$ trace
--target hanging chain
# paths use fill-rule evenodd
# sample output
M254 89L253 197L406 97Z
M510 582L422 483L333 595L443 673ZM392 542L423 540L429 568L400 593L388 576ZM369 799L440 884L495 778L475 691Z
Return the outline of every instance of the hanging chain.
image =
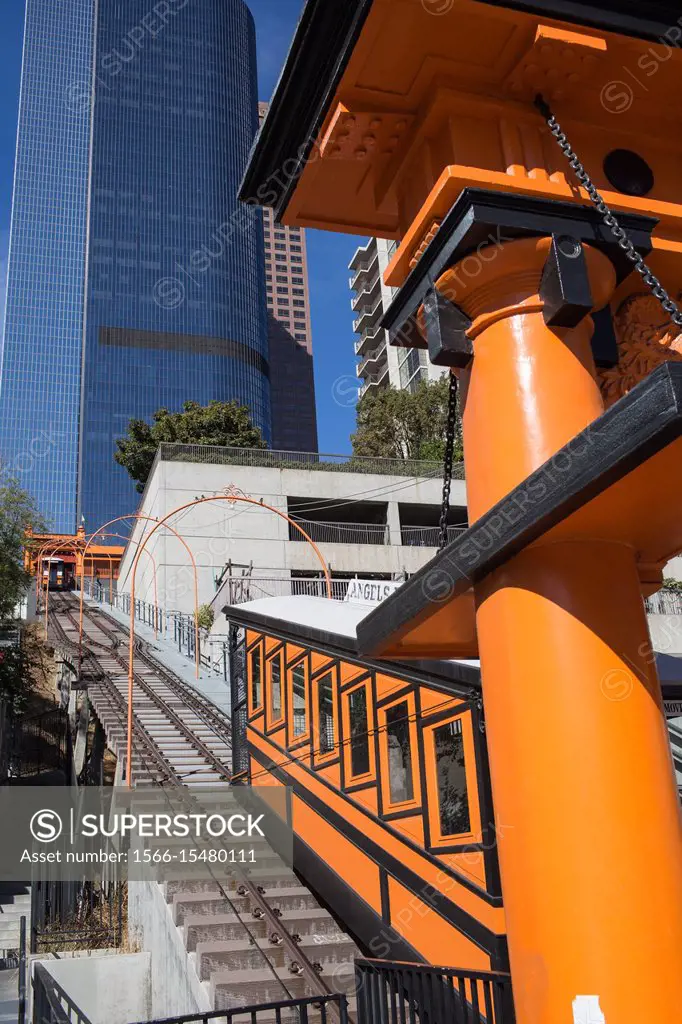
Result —
M551 132L567 159L576 177L587 193L621 248L675 325L682 327L682 312L655 276L635 247L611 210L595 186L572 148L549 106L542 96L538 94L535 99L535 105L545 119Z
M450 499L457 420L457 406L458 380L454 373L450 370L446 438L444 462L443 495L440 522L440 540L439 549L442 550L448 543L448 520L450 505Z

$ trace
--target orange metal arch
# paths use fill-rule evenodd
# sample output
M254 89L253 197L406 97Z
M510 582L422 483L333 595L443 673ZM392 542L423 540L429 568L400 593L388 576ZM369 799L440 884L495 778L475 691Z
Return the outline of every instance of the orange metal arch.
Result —
M60 551L68 550L76 553L82 549L76 541L64 541L52 549L48 555L44 555L43 552L48 545L44 545L40 550L40 554L39 571L40 573L39 580L42 576L42 570L40 567L45 557L51 558ZM48 584L45 590L45 602L44 615L45 619L44 630L44 636L47 641L48 635L49 594L49 574L48 576Z
M64 540L54 549L56 553L64 548L80 550L79 543L77 540ZM44 543L36 549L36 561L42 561L45 556L45 552L53 545L53 540ZM38 597L40 589L41 574L36 567L36 598Z
M198 621L198 579L196 563L192 552L187 543L179 532L173 527L141 513L133 513L117 517L106 523L90 536L86 544L83 555L83 568L87 549L97 535L102 535L104 530L115 523L129 520L151 522L157 525L163 525L180 540L188 554L194 573L195 620L196 674L198 679L200 666L199 630ZM83 571L81 577L80 612L79 651L79 666L82 658L83 602ZM132 736L132 700L129 704L129 735ZM140 543L142 544L135 561L136 566L141 551L146 549L146 540L151 534ZM131 614L134 623L134 590L131 594ZM155 594L156 592L156 564L152 556L154 568ZM147 552L151 556L151 552Z
M275 508L255 499L242 495L229 494L200 498L184 504L172 510L152 528L139 547L132 568L131 595L131 616L129 636L129 685L128 690L129 704L128 708L129 716L127 744L127 773L128 787L132 788L132 731L133 709L134 655L134 602L136 575L140 557L148 542L157 530L163 526L175 515L190 508L210 502L225 501L231 504L241 502L268 510L294 526L310 545L313 549L324 571L328 599L332 599L332 588L329 570L319 549L304 529L286 514ZM199 673L200 658L198 620L198 597L197 595L195 617L196 635L197 677Z
M155 636L158 636L158 588L157 565L156 560L151 552L145 548L145 552L149 557L152 564L153 573L154 595L154 605L155 609L154 624ZM118 533L109 532L101 535L104 538L116 538L128 542L131 538ZM113 559L109 551L104 552L109 560L110 568L110 582L113 583ZM91 565L94 560L94 556L91 556ZM110 599L111 597L111 586L110 588Z

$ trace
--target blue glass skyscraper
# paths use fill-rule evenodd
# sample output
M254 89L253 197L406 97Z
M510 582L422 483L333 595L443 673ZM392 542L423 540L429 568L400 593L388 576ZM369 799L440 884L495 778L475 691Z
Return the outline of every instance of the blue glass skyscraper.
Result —
M115 439L123 435L131 418L149 419L157 408L179 409L185 400L239 399L268 439L271 421L262 233L259 210L237 204L236 193L258 123L254 25L243 0L141 0L28 0L0 399L0 457L36 497L55 530L71 532L83 514L89 529L135 508L137 496L127 473L114 462Z

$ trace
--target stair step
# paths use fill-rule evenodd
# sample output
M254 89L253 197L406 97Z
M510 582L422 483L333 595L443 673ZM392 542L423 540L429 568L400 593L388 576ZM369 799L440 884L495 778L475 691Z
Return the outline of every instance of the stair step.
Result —
M287 970L292 961L297 959L281 944L277 944L265 938L259 940L257 946L250 945L246 937L232 941L198 943L196 948L198 971L201 980L209 980L214 973L227 970L233 972L245 970L258 970L265 965L265 957L274 967ZM342 933L325 937L325 942L315 942L316 936L302 937L302 941L298 947L308 960L321 965L326 973L333 973L338 964L343 961L352 962L357 948L350 938Z
M173 908L175 924L184 924L185 913L208 916L217 913L231 913L235 907L240 914L250 915L254 900L250 895L241 897L234 892L228 892L229 902L219 891L213 894L200 892L173 896ZM307 889L299 887L266 890L264 898L273 909L280 909L281 911L310 909L318 907L317 901Z
M280 864L278 868L269 869L262 871L249 871L246 877L248 883L261 886L268 891L275 889L293 889L300 888L300 882L293 872L290 872ZM214 894L220 891L216 889L216 881L212 878L201 877L201 872L197 871L199 877L179 880L173 880L166 883L166 896L167 902L171 903L176 896L204 893ZM221 884L230 897L244 883L241 877L234 875L219 879Z
M187 915L184 922L185 938L187 949L193 951L199 942L235 941L244 935L244 926L234 914L223 914L210 917ZM335 934L342 934L331 915L320 907L298 911L286 911L280 919L281 925L287 929L289 933L304 936ZM248 925L250 931L256 938L263 938L272 930L266 920L250 919Z
M215 972L211 978L211 986L215 994L215 1005L217 1010L229 1009L234 1007L301 998L318 994L310 991L307 983L303 977L292 973L287 969L276 969L277 982L272 970L266 968L258 970L230 971ZM332 974L322 974L319 978L335 993L354 994L355 981L353 964L349 963L346 970L340 969Z

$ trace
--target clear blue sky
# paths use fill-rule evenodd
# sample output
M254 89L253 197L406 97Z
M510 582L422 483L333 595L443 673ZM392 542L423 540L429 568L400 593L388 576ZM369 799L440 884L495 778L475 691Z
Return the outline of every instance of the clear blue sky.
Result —
M320 451L344 453L350 451L349 437L355 425L355 363L347 264L361 239L310 230L308 237L319 437ZM4 302L5 273L10 217L12 181L20 73L24 0L0 0L3 22L0 38L0 311ZM260 98L266 101L270 98L286 55L304 0L247 0L256 20L258 35L259 80Z

